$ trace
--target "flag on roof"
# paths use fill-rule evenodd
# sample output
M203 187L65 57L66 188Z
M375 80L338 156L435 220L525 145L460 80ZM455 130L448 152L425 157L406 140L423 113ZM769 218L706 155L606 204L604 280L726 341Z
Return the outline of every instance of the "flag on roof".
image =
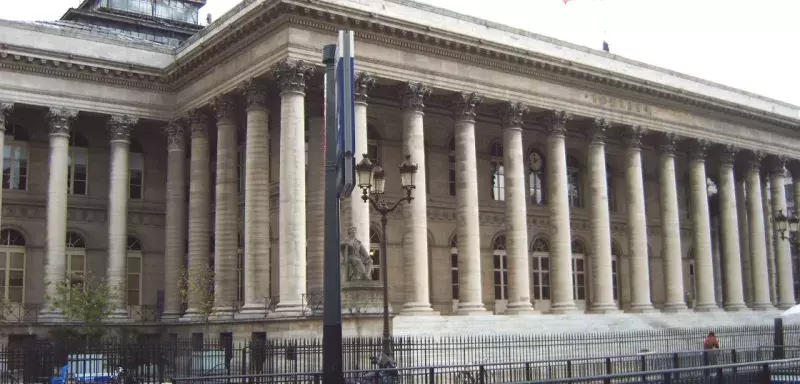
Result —
M572 0L563 0L563 2L565 5L570 1Z

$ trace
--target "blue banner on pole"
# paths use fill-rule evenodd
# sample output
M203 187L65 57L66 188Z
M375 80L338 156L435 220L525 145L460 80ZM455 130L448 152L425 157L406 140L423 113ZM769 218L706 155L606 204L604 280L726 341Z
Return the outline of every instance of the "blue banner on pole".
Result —
M339 197L350 197L356 183L356 174L355 170L357 150L355 143L355 86L354 33L350 31L339 31L337 48L336 77L336 104L338 128L337 133L337 141L338 145L337 152L340 167L339 180Z

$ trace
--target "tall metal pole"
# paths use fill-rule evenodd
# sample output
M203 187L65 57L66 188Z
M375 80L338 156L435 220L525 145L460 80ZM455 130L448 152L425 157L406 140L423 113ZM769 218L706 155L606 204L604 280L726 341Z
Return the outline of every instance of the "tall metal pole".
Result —
M381 211L381 228L382 232L381 236L381 278L383 283L382 287L383 295L383 337L382 350L385 355L392 356L392 345L389 327L389 312L388 289L388 274L387 241L387 212Z
M323 337L323 384L343 384L342 336L341 285L339 255L340 237L339 218L337 132L335 71L336 53L336 45L325 45L323 49L323 62L325 66L325 95L326 99L325 112L325 143L324 156L326 160L325 167L325 192L324 287Z

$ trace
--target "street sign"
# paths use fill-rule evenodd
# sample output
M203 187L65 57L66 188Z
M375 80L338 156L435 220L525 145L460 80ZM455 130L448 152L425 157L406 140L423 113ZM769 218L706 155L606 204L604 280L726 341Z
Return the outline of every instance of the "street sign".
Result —
M355 167L356 163L355 130L354 111L355 105L354 32L340 30L338 35L336 71L336 98L338 130L338 156L340 168L339 183L339 197L350 197L356 183L356 176Z

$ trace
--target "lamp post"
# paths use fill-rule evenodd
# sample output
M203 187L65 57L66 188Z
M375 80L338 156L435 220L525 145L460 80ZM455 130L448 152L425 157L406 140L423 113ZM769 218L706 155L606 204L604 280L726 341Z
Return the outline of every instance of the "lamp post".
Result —
M799 243L796 238L791 237L792 234L796 234L798 230L798 224L800 223L800 219L794 212L789 216L785 215L780 209L777 215L773 219L775 224L775 228L780 234L781 240L788 240L796 245ZM789 236L786 235L787 230L789 232Z
M387 250L386 252L387 236L386 230L387 224L387 215L395 210L404 202L409 202L413 201L412 192L415 188L414 179L418 166L410 161L410 155L406 155L404 160L399 167L402 189L406 192L404 196L391 205L381 198L385 191L385 173L380 165L375 165L368 159L367 154L363 154L363 158L356 166L358 185L362 190L362 198L365 202L369 201L371 205L381 216L381 243L380 248L381 258L380 262L383 297L383 329L382 352L388 356L392 356L392 345L389 327L388 276Z

